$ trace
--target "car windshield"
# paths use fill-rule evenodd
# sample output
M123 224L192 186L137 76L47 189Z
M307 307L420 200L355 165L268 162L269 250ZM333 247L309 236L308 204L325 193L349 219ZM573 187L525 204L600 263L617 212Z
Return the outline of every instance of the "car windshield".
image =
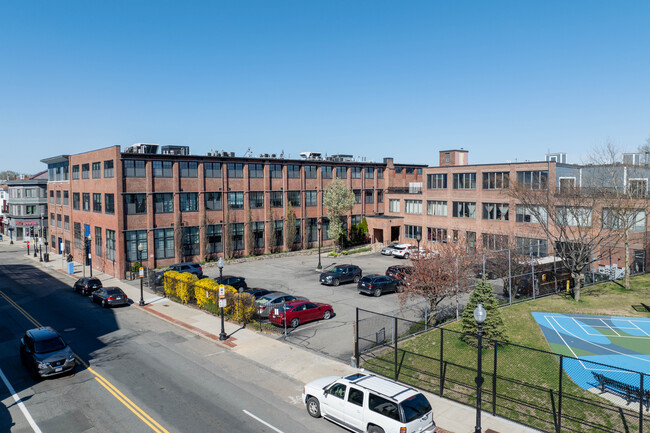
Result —
M423 416L431 411L431 406L429 402L423 394L416 394L401 403L404 413L406 423L410 422L418 418Z
M88 281L88 284L95 285L101 284L101 281L97 279L92 279Z
M40 354L47 353L60 350L66 347L66 343L59 337L55 337L48 339L34 342L34 353Z
M340 273L344 272L345 268L346 267L337 266L333 268L331 272L336 273Z

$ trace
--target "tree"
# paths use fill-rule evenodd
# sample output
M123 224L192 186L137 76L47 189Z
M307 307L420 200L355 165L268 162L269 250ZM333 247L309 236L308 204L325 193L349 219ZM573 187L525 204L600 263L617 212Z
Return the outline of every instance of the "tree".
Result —
M6 170L1 172L0 173L0 180L14 180L18 177L19 173L10 170Z
M496 340L500 342L508 342L505 326L501 313L498 307L498 302L493 292L492 286L483 278L475 287L471 293L467 304L462 314L461 324L463 333L462 340L471 345L476 345L477 341L474 337L477 332L477 324L472 313L480 302L485 309L487 314L486 319L482 327L483 335L488 341L488 345L492 344L489 340Z
M291 251L295 243L295 239L297 235L296 218L291 202L288 201L286 210L285 227L284 233L285 235L285 244L287 251Z
M222 237L224 241L224 254L226 258L232 258L234 251L234 238L232 230L231 211L230 205L226 204L224 208L224 221L222 233Z
M344 184L343 180L337 178L332 181L329 186L324 192L324 199L323 203L325 208L327 208L327 213L329 220L329 225L328 234L335 244L337 250L340 246L340 241L341 237L345 232L341 221L341 217L352 209L355 203L355 199L353 191Z
M249 254L251 255L254 253L255 243L254 234L253 227L254 229L254 224L252 216L252 211L249 207L248 213L247 228L248 226L247 234L246 243Z
M275 228L275 221L273 212L271 208L270 207L268 212L269 228L269 251L274 252L276 247L277 242L277 238Z

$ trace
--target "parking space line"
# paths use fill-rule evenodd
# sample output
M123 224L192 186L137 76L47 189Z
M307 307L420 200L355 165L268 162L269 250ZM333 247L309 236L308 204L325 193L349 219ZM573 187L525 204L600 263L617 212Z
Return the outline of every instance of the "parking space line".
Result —
M35 433L42 433L42 432L23 403L21 398L18 396L13 387L3 372L0 367L0 377L11 394L14 400L25 417Z
M256 416L244 409L243 412L254 419L268 427L275 431L279 433L283 433L282 431L276 428L270 424L260 418Z

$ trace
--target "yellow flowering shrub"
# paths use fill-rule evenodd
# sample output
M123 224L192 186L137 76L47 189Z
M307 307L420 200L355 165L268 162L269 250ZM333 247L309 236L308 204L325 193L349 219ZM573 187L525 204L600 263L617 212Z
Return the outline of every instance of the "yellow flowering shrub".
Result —
M198 281L194 284L194 296L198 305L201 309L205 305L210 301L216 304L218 297L218 283L213 280L209 278L205 278Z
M238 292L234 287L225 284L225 297L228 305L224 309L224 313L229 316L232 316L234 312L234 305Z
M176 294L181 301L186 304L193 298L194 294L194 283L198 281L198 277L190 272L185 272L179 275L179 283L177 286Z
M164 273L163 281L165 296L176 296L178 283L179 281L180 273L176 271L168 271Z
M241 323L250 323L256 311L255 298L249 293L237 293L235 297L234 304L234 308L233 319Z

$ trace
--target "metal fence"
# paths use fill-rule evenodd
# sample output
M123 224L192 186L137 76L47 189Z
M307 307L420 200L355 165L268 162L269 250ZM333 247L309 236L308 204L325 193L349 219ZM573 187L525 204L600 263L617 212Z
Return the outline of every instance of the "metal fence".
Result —
M484 340L482 363L483 379L481 407L485 411L543 431L568 432L642 432L650 427L650 377L643 373L553 353L520 345ZM355 356L357 365L380 374L412 385L447 398L475 407L477 398L476 385L478 352L475 335L439 328L430 329L425 333L423 322L357 309L355 344ZM418 339L407 342L410 336L424 332Z

